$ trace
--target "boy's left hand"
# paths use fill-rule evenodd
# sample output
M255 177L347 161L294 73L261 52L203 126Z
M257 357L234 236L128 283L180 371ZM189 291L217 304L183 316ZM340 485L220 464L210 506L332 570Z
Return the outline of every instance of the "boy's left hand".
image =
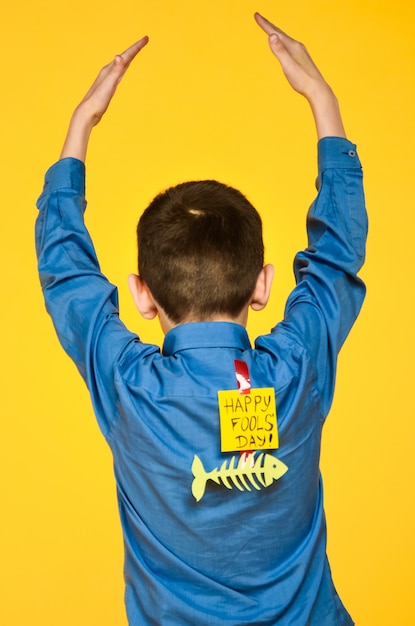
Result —
M94 82L80 103L76 108L72 117L67 136L61 154L61 158L72 157L84 161L91 130L101 119L108 107L117 87L132 61L138 53L148 42L148 37L143 37L128 48L121 54L116 56L113 61L102 68Z
M132 61L138 53L148 42L148 37L144 37L125 50L122 54L116 55L112 62L102 68L94 82L77 108L82 110L84 115L95 125L98 123L107 109L117 87Z

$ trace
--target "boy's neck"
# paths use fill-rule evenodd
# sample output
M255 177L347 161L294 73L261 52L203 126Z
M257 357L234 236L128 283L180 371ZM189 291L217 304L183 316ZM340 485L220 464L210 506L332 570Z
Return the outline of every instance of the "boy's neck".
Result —
M178 324L174 323L167 316L164 311L159 309L158 312L159 321L164 334L166 334L173 328L182 324L202 322L229 322L241 325L246 328L248 316L248 307L247 305L237 317L226 316L222 314L214 315L207 318L197 318L190 316Z

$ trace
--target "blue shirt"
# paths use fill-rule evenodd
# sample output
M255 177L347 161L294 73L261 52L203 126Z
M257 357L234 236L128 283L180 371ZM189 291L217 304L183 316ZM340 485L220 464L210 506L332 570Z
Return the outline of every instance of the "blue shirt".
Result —
M39 203L36 237L40 276L47 307L63 347L76 364L88 386L99 425L113 453L116 482L125 547L126 607L130 626L157 625L165 626L265 625L294 626L345 626L353 623L334 589L326 554L326 532L319 461L322 428L333 398L337 355L361 307L366 289L356 275L363 262L367 227L361 168L355 146L345 139L329 137L319 141L318 194L307 215L308 247L296 255L294 267L297 284L287 301L284 319L251 347L245 328L229 322L199 322L179 325L166 334L162 352L127 330L118 317L117 291L102 274L82 216L86 207L84 163L66 158L50 167ZM274 387L276 394L279 437L279 449L271 452L289 468L284 475L270 484L248 489L239 483L209 480L199 502L192 496L192 464L196 454L207 472L228 464L234 453L221 454L217 390L236 389L234 359L244 361L249 369L252 387Z

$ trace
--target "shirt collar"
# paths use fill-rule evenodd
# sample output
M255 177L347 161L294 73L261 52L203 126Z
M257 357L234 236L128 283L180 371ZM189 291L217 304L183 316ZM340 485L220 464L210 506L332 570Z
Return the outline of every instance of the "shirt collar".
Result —
M202 348L234 348L242 350L246 350L251 347L246 328L239 324L231 322L193 322L183 324L175 327L166 334L163 347L163 355L169 356L183 350Z

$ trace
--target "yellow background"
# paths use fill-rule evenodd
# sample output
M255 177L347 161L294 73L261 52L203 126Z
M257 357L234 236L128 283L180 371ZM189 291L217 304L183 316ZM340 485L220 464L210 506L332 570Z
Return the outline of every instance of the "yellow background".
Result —
M414 11L409 0L322 0L286 2L259 0L123 0L119 3L93 0L17 0L3 5L1 21L1 253L2 275L1 330L1 444L0 623L9 626L124 625L121 538L110 455L95 423L83 382L59 346L44 308L37 278L33 242L34 203L41 190L44 171L58 156L70 113L102 65L144 33L152 39L128 74L103 124L95 131L88 159L88 221L104 271L120 288L122 317L148 341L162 341L157 323L144 322L135 313L126 288L126 275L135 269L135 224L140 211L160 189L183 180L213 177L242 189L264 216L268 260L276 265L276 285L267 311L250 315L250 336L269 329L281 316L286 296L293 285L291 268L294 252L305 244L304 215L315 190L315 133L306 102L289 88L251 15L257 9L306 44L339 97L348 134L358 145L365 172L367 202L371 221L367 263L362 274L368 285L368 295L361 315L340 356L336 398L324 433L322 463L329 530L329 551L335 582L348 609L360 626L413 625L414 499L414 299L413 257L414 221Z

